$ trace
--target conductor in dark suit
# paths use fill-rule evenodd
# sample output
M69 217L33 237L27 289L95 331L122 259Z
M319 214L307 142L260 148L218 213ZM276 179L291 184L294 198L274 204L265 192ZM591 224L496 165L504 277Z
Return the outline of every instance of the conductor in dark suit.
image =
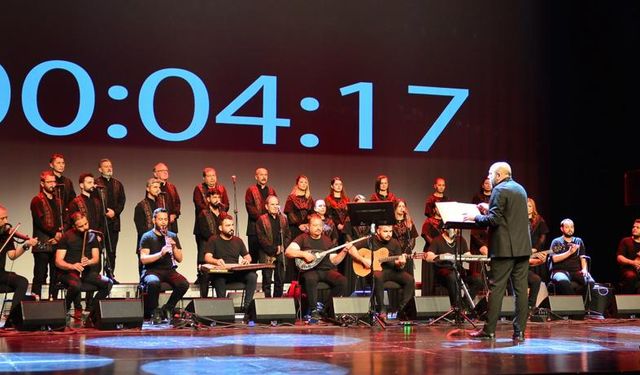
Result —
M478 225L489 227L489 255L491 259L490 288L487 319L483 329L470 333L473 338L495 340L495 330L507 284L510 278L515 291L516 299L513 340L524 341L524 334L528 317L528 310L527 279L529 267L529 259L532 253L527 206L527 194L524 188L512 179L511 166L505 162L497 162L490 167L488 176L493 188L488 206L484 203L477 205L482 214L473 218Z

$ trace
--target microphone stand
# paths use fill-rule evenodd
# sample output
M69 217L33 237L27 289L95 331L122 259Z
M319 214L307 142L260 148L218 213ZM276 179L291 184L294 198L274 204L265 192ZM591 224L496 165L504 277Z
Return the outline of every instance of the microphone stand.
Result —
M115 279L113 273L108 255L114 251L111 246L111 239L110 235L108 219L106 215L107 207L105 202L105 198L102 191L100 187L98 190L102 207L102 216L104 220L105 230L104 237L105 235L105 246L102 246L100 253L104 263L103 272L104 276L105 276L113 281Z
M235 224L236 230L239 230L238 212L237 197L237 191L236 180L235 176L232 176L233 191L234 207L233 213L234 211Z

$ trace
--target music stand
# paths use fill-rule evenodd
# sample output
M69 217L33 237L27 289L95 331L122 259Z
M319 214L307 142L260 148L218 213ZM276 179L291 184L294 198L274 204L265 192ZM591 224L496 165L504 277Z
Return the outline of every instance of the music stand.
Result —
M375 229L377 225L394 225L396 220L392 201L378 201L374 202L353 202L347 203L348 215L352 225L359 226L370 226L370 236L368 240L368 246L371 251L371 267L370 278L371 292L369 306L369 316L372 323L376 323L386 330L386 324L380 320L375 311L375 289L374 284L375 280L373 268L374 268L374 251L371 250L373 246L373 237L375 233ZM385 302L380 301L381 304Z
M463 312L462 300L460 297L460 291L462 291L467 299L472 309L476 309L465 283L460 274L459 267L462 267L462 242L465 240L462 236L462 229L475 229L480 227L473 221L464 221L465 216L473 216L480 215L478 208L474 205L455 202L435 202L438 209L443 220L443 229L457 229L457 235L453 265L453 269L456 280L456 284L459 289L455 299L454 304L449 310L430 323L430 325L445 318L453 313L455 323L463 323L465 319L475 328L476 326L470 318Z

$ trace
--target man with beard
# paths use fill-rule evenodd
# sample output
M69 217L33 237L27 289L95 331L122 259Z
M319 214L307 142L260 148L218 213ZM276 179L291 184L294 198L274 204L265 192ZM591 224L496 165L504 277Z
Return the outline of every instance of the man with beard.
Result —
M205 255L204 260L208 264L221 269L228 269L228 264L237 264L240 257L242 257L240 264L247 264L251 263L252 258L241 239L235 235L235 226L233 217L229 215L225 215L222 219L219 230L218 236L211 237L205 245ZM209 279L215 290L218 298L226 298L226 285L230 282L243 282L245 285L245 291L243 305L243 310L246 310L253 299L257 283L257 275L255 271L240 271L227 274L221 273L211 273Z
M148 319L152 316L158 319L163 316L169 316L173 311L176 305L188 290L190 284L185 277L176 271L177 264L183 261L183 255L179 240L176 234L168 230L169 222L169 214L165 208L158 208L153 211L153 229L144 233L140 241L140 261L144 267L141 276L141 283L146 291L144 299L144 317ZM169 299L162 308L158 309L159 296L162 282L170 284L173 290Z
M581 238L574 236L574 232L575 228L574 223L571 219L563 219L560 228L562 235L551 242L550 248L554 250L554 254L550 254L551 261L550 263L551 279L556 287L556 293L562 295L567 295L576 294L577 290L572 286L572 282L579 287L587 285L590 289L595 282L589 273L587 261L585 257L586 253L586 248ZM558 251L555 249L563 249Z
M17 312L17 308L25 297L28 286L28 280L24 277L10 271L5 271L6 257L13 261L22 255L32 247L36 246L38 242L38 238L32 238L24 239L23 244L16 247L15 242L19 235L16 231L10 239L12 229L9 224L8 211L4 206L0 205L0 249L2 249L0 253L0 286L9 288L7 289L13 293L12 301L12 305L9 316L3 327L7 328L12 325L11 321Z
M321 310L318 305L318 292L317 288L320 281L327 283L332 289L329 298L344 296L347 284L346 278L337 271L336 267L345 257L347 253L347 247L344 247L341 251L332 253L326 256L312 269L302 272L300 276L304 290L307 295L307 300L310 311L311 319L321 319ZM309 232L300 234L289 245L285 251L285 256L289 258L300 258L309 263L314 261L316 257L313 253L306 250L315 250L324 251L332 248L335 243L323 233L324 222L320 216L316 214L312 214L309 218Z
M207 199L210 192L215 190L218 194L216 209L226 212L229 208L229 199L225 187L217 182L217 174L215 168L207 167L202 170L203 182L195 186L193 193L193 201L195 209L195 216L194 235L196 240L198 259L198 265L202 263L202 259L204 252L204 245L211 235L211 231L206 231L206 233L202 233L199 218L200 214L204 211L208 210L211 204ZM214 228L217 228L217 223Z
M56 285L55 252L57 243L62 238L64 225L62 218L64 207L60 197L55 195L56 177L51 170L45 170L40 175L40 192L31 201L30 208L32 216L33 230L33 236L48 245L40 251L33 252L34 260L33 279L31 292L41 298L42 286L46 281L49 272L50 275L49 290L49 299L57 297Z
M388 251L388 255L394 258L381 264L382 271L374 271L374 292L376 303L376 309L381 319L386 319L387 312L383 302L384 298L384 283L387 281L393 281L399 284L402 290L402 297L398 304L398 314L403 314L404 310L408 303L415 295L415 281L413 276L407 272L403 270L407 261L402 247L397 239L393 238L393 225L379 225L376 229L376 234L372 240L372 252L385 247Z
M123 185L120 181L113 177L113 169L112 162L108 159L102 159L99 163L99 169L100 175L95 181L101 195L101 204L103 203L104 207L101 205L102 211L106 217L106 223L107 227L105 231L105 246L107 250L108 261L112 274L115 272L117 247L119 239L120 225L120 216L124 208L126 201L125 191ZM104 228L104 216L100 218ZM114 284L119 284L116 280L112 278Z
M622 292L626 294L636 294L640 293L640 279L639 275L640 267L640 219L636 219L633 224L631 231L631 236L623 238L618 245L617 254L617 261L621 268L620 271L620 279L622 283Z
M176 186L168 181L169 177L169 170L167 165L161 162L154 165L153 172L154 177L160 181L161 194L160 198L163 203L160 207L164 207L169 212L169 228L173 233L178 233L178 225L177 221L181 213L181 201Z
M153 212L159 207L164 208L161 201L159 203L160 186L161 182L153 177L147 180L146 187L145 198L137 204L134 210L134 222L137 230L136 253L139 256L139 246L142 235L153 228ZM139 262L139 272L142 273L142 264Z
M197 262L198 269L204 262L204 249L207 241L211 238L218 235L221 222L226 213L223 209L220 192L217 188L213 188L206 193L206 197L207 207L201 210L198 215L196 220L196 224L198 228L198 232L202 242L198 247ZM208 275L202 273L199 269L197 282L200 287L201 297L208 297L208 286L209 282Z
M109 278L102 276L91 267L99 264L100 259L98 242L94 233L89 231L89 222L85 214L79 212L75 212L69 217L73 227L65 232L58 245L55 258L55 263L58 270L58 279L67 286L66 305L68 310L72 302L80 295L82 282L96 286L98 290L94 300L87 302L87 310L92 311L95 305L92 301L103 299L107 297L113 284Z
M274 286L273 291L273 297L282 297L283 293L285 267L284 250L291 241L291 235L286 216L280 213L279 199L275 196L268 196L266 205L267 213L260 216L256 224L256 231L261 246L260 257L260 262L265 263L274 264L276 270L266 269L262 270L262 288L266 298L270 298L272 294L271 288L273 275Z

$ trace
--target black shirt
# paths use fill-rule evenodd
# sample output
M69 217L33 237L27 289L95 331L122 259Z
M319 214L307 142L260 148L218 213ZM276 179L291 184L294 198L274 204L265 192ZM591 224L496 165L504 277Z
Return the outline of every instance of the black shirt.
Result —
M633 240L633 237L626 237L621 240L618 246L617 255L621 255L627 258L627 259L634 260L639 257L638 253L640 252L640 243ZM626 264L621 266L623 270L631 270L635 271L635 267Z
M65 262L72 264L80 262L83 256L83 251L85 256L91 260L92 254L91 249L99 247L95 234L86 232L79 232L74 229L70 229L65 232L58 245L58 250L66 250L65 256L64 258Z
M152 229L143 234L141 239L139 249L150 249L149 254L159 253L166 244L166 240L163 235L159 235ZM172 259L172 254L167 253L154 262L142 265L145 270L169 270L175 268ZM179 240L177 236L174 232L169 231L167 235L176 242L176 248L181 248Z
M10 240L0 254L0 275L4 274L5 273L6 259L7 255L10 250L15 250L15 245L13 240ZM0 235L0 246L2 246L6 241L8 237L9 233L4 233Z
M219 259L223 259L225 263L238 263L239 256L244 256L248 254L246 247L242 240L238 236L234 236L229 240L225 240L220 236L216 236L209 239L205 245L204 251L213 255L214 258Z
M276 247L280 245L282 245L281 230L280 225L280 219L278 215L274 216L270 214L268 215L270 222L273 241L273 246Z
M321 236L319 239L314 239L307 233L303 233L296 237L293 241L299 246L301 250L318 250L323 251L332 248L334 244L330 238L323 234ZM318 265L311 270L331 270L337 268L330 260L330 255L335 253L331 253L326 255Z
M463 238L456 238L456 240L451 243L447 242L443 235L440 235L432 240L429 251L437 255L449 253L452 254L456 254L456 248L458 245L458 240L461 240L459 252L462 254L468 251L468 246L466 240ZM440 261L435 263L435 267L448 268L453 268L453 263L449 261Z
M550 247L552 249L562 249L558 251L557 250L555 255L564 253L569 250L570 246L574 243L580 245L579 250L564 260L556 263L552 261L551 263L551 267L553 271L561 270L571 272L576 272L582 269L580 257L586 253L586 249L582 240L577 237L573 237L572 241L570 242L565 241L563 235L553 240Z
M372 250L375 251L385 247L388 251L389 256L393 256L402 255L403 252L402 247L398 241L394 238L388 241L384 241L380 239L375 235L372 240ZM383 268L392 269L397 269L393 261L381 263Z

